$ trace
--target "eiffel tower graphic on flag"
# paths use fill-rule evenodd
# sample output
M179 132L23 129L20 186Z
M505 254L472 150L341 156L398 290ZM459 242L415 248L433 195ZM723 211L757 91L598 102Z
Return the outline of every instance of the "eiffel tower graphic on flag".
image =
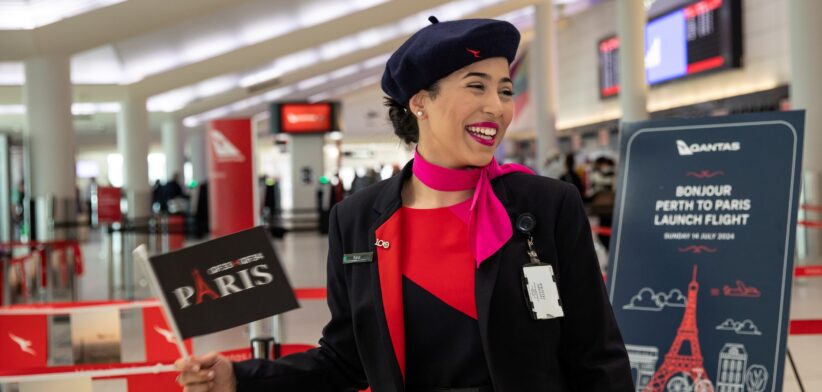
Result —
M698 330L696 318L697 304L697 295L699 287L697 280L697 266L694 265L692 279L688 286L688 297L685 312L673 343L665 357L664 361L645 388L643 392L666 392L666 385L670 391L714 392L713 386L705 370L698 335ZM687 353L682 353L683 343L687 342L690 349Z

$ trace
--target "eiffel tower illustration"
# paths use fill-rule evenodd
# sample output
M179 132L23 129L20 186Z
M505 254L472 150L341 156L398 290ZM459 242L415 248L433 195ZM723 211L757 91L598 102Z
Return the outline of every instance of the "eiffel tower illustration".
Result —
M645 388L643 392L665 392L667 385L669 391L713 392L713 387L705 370L698 335L698 330L696 318L697 310L697 296L699 285L696 278L698 266L694 265L692 279L688 287L688 297L685 312L673 343L665 357L664 361ZM687 342L691 352L682 353L682 349L685 342ZM684 375L690 378L693 382L688 381Z

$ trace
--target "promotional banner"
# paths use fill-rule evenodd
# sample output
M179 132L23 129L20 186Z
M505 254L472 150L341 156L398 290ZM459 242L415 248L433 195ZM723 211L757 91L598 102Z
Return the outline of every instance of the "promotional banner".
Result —
M48 358L48 334L47 315L10 315L2 317L0 324L0 358L0 369L17 369L46 366Z
M624 125L621 136L619 179L608 275L610 298L627 347L638 391L728 391L751 392L780 391L782 386L792 280L794 243L802 156L804 112L782 112L717 118L651 121Z
M161 299L173 319L180 336L184 339L219 331L258 320L299 307L289 282L274 251L271 241L264 227L259 226L254 228L203 243L174 252L149 258L148 266L153 273Z
M209 216L211 234L216 237L222 236L253 227L257 213L256 190L254 171L254 138L250 119L226 119L210 121L207 135L209 156L208 167Z
M145 345L145 362L152 362L173 361L180 357L175 336L167 322L165 316L160 307L144 307L142 311L143 332ZM188 353L192 353L192 341L187 339L184 343Z

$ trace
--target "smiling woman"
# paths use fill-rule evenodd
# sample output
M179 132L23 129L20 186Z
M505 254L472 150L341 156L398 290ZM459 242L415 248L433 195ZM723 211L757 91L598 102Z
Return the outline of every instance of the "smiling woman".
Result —
M511 23L484 18L439 23L433 16L430 24L409 38L388 60L381 82L395 134L416 148L415 156L398 175L355 193L332 208L329 227L328 299L331 315L318 348L272 361L255 360L233 364L219 356L201 357L177 364L186 390L276 390L347 391L369 387L373 392L392 391L424 392L435 391L489 392L498 391L634 391L627 354L605 293L586 215L575 186L535 175L523 165L498 164L493 156L513 118L510 70L521 36Z

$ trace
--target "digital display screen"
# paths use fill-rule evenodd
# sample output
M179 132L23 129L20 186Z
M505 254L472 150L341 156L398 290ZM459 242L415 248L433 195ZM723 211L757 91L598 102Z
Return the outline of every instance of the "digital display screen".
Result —
M649 21L645 29L645 55L646 77L648 84L652 85L712 70L739 67L741 56L741 4L739 0L700 0L668 12ZM610 36L598 41L599 63L600 96L604 98L617 95L619 91L619 41L617 36Z
M649 84L653 84L686 75L688 63L687 54L687 41L684 11L680 10L654 20L647 24L645 30L645 57L646 79Z
M272 104L270 113L271 115L271 127L273 133L290 133L294 134L309 133L320 133L331 132L336 128L334 103L328 102L319 102L317 103L280 103Z

